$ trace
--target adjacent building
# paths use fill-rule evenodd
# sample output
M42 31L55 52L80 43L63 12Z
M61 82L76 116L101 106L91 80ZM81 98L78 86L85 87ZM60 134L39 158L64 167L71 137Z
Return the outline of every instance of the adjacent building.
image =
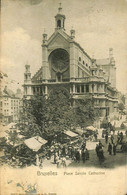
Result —
M105 59L92 59L85 51L75 40L75 30L73 29L70 30L70 35L67 34L65 30L65 22L66 18L62 11L61 5L58 9L58 13L55 17L55 30L53 34L48 39L46 33L43 34L42 49L42 65L32 78L31 76L30 65L25 65L24 82L24 96L28 98L34 95L43 95L48 96L54 87L60 86L70 93L74 104L76 99L83 98L87 96L91 97L94 101L95 108L99 108L101 115L100 121L105 117L109 117L111 120L117 113L117 107L118 101L117 97L116 80L116 70L115 61L113 55L113 50L111 47L109 50L109 56Z
M18 122L21 109L22 109L22 93L20 89L18 89L16 94L11 90L6 87L8 86L5 86L4 90L0 91L0 122L3 123Z

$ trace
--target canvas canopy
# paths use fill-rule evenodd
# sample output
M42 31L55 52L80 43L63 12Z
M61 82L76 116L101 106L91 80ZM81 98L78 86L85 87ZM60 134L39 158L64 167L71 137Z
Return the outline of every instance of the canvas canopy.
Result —
M79 134L82 135L84 131L82 130L84 129L78 128L77 127L75 131Z
M16 123L11 123L7 125L8 128L12 128L15 127Z
M34 151L38 151L41 147L43 145L47 143L48 142L44 139L38 136L36 136L25 140L24 142L26 145L28 147Z
M71 137L75 137L79 136L75 133L69 130L65 132L65 134Z
M87 128L86 126L86 130L88 130L95 131L96 129L96 128L92 126L88 126Z

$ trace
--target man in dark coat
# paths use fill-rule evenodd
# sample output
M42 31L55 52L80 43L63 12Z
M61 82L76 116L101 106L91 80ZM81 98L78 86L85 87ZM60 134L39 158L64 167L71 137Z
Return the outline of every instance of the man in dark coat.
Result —
M99 148L103 148L104 147L100 140L99 141Z
M98 155L100 161L102 162L104 159L104 153L102 148L99 148Z
M121 131L120 136L120 144L123 140L123 133Z
M76 153L76 162L80 162L80 154L78 150Z
M105 137L105 142L107 145L108 141L108 134L106 134Z
M86 159L87 160L89 160L89 152L87 148L86 149L85 153Z
M113 154L116 155L116 146L117 145L113 144Z
M96 150L95 148L96 152L97 156L98 156L99 149L99 145L97 143L96 146Z
M111 143L109 143L108 148L109 155L112 155L112 147Z
M85 151L82 151L82 159L83 163L85 163L86 157Z

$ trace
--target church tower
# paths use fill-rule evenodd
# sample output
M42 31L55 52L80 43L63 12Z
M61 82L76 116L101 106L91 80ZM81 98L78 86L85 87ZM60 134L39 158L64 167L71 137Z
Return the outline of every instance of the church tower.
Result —
M62 11L61 2L58 9L58 12L56 16L55 17L55 28L56 30L59 29L65 30L65 18L66 20L65 15L62 14Z
M26 64L25 67L24 80L25 87L24 88L24 95L28 97L31 96L31 78L30 65Z

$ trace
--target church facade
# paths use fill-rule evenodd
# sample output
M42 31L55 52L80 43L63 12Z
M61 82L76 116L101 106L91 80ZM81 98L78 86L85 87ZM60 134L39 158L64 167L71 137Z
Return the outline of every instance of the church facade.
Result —
M94 106L100 110L102 118L107 117L113 118L114 115L117 115L117 107L118 101L117 97L116 80L116 70L115 61L113 57L113 49L109 48L109 54L108 58L104 59L92 59L84 50L75 40L75 30L73 29L70 30L70 36L65 31L65 20L66 18L62 11L61 5L58 9L58 13L55 17L55 31L48 40L46 32L43 34L42 51L42 65L32 78L31 76L30 65L25 65L24 82L24 96L28 98L34 95L43 95L48 96L53 89L55 87L59 86L66 89L71 95L74 103L76 99L83 98L87 96L91 97L94 101Z

